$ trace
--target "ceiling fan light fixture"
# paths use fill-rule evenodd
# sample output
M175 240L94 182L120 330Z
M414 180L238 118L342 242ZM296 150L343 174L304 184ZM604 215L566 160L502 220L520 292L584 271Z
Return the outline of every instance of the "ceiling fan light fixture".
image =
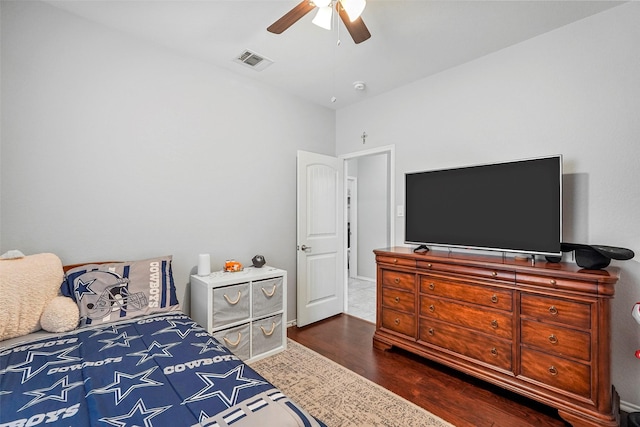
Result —
M331 30L332 26L332 6L326 6L324 7L319 7L316 15L312 21L312 23L318 26L327 30Z
M344 25L356 45L369 39L372 36L360 15L366 5L366 0L329 0L328 6L323 7L318 9L316 16L313 20L313 24L329 29L333 26L333 19L338 25L338 18ZM317 7L313 0L302 0L296 6L277 20L267 28L267 31L273 34L280 34L289 28ZM335 7L337 14L335 18L330 10ZM328 0L317 0L325 3Z
M366 6L366 0L339 0L342 6L345 10L351 22L355 21L363 12Z

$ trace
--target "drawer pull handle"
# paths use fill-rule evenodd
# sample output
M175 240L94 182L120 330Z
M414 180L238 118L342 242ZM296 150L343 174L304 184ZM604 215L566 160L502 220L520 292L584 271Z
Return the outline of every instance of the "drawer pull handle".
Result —
M400 324L400 319L398 318L397 317L394 321L395 324L398 325Z
M269 297L273 297L276 291L277 287L278 286L274 284L271 292L268 292L263 286L261 289L265 296L271 298Z
M551 279L549 283L552 285L556 285L556 281L555 279Z
M434 290L435 289L435 285L433 282L429 284L429 288L430 290Z
M432 268L432 264L430 263L428 263L427 266L427 268L431 269Z
M400 302L400 298L399 297L395 297L394 300L397 304L398 303Z
M553 376L557 376L558 372L558 371L553 365L548 368L548 372Z
M238 291L238 295L235 301L233 301L229 298L227 294L224 294L224 297L227 302L232 305L236 305L240 300L242 295L242 291Z
M498 296L495 294L494 293L491 297L491 302L493 303L497 303L498 301Z
M556 316L558 315L558 311L556 307L554 306L550 306L549 309L549 313L554 316Z
M264 335L269 336L270 336L274 333L276 325L276 322L272 322L272 326L270 331L267 332L265 328L261 325L260 327Z
M395 258L393 261L394 264L397 264L398 262L397 258L396 260Z
M498 276L498 273L495 271L494 271L490 274L494 277Z
M400 283L400 279L399 278L395 278L394 281L397 285L398 284Z
M551 334L548 338L549 342L554 345L558 343L558 338L553 334Z
M435 307L432 303L429 307L429 311L433 313L435 311Z
M428 333L431 336L433 336L435 332L433 328L429 328Z
M497 349L494 346L492 349L491 347L490 353L492 356L497 357L498 353Z
M491 321L491 326L493 329L497 329L498 327L498 321L494 319L494 320Z
M238 332L238 336L237 341L233 342L229 340L226 336L224 337L223 338L225 342L228 346L234 347L238 346L240 342L242 337L242 333L240 332Z

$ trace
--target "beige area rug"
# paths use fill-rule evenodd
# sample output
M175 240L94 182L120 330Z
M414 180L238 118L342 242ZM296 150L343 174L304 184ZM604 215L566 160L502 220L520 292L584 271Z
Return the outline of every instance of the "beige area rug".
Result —
M452 427L452 425L416 405L292 340L288 340L288 350L250 364L254 369L307 411L330 427L363 427L367 426L402 427Z

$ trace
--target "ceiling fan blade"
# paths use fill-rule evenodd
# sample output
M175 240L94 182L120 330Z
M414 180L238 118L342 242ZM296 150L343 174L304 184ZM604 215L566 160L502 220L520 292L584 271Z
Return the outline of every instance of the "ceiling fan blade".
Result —
M338 1L336 5L336 8L342 21L356 44L358 44L370 38L371 35L368 29L364 23L361 17L359 17L352 22L349 18L345 10Z
M280 34L287 29L304 16L316 7L310 0L304 0L296 6L271 25L266 30L270 32L276 34Z

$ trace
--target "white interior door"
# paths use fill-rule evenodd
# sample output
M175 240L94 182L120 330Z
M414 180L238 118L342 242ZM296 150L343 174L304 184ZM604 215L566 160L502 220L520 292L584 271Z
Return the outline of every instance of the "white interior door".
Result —
M344 247L343 236L344 220L343 193L344 189L342 163L337 158L298 150L297 161L297 326L303 326L343 312L344 304Z

